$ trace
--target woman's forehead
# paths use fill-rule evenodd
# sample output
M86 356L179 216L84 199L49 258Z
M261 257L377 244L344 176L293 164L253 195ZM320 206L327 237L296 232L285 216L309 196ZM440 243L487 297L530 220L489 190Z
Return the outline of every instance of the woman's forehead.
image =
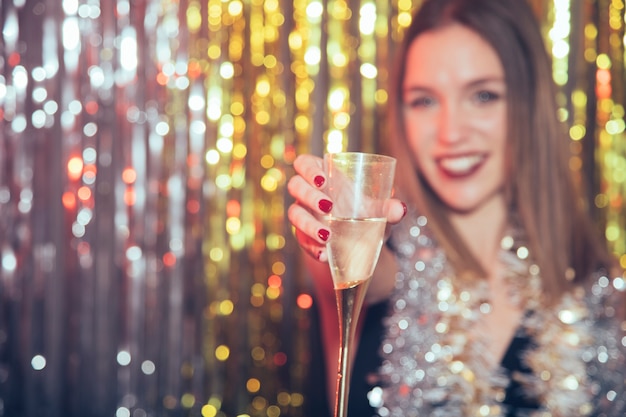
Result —
M451 24L424 32L416 37L411 43L407 51L405 75L405 81L425 79L439 79L443 82L473 80L477 78L498 79L503 77L503 68L499 57L493 47L476 32L460 24Z

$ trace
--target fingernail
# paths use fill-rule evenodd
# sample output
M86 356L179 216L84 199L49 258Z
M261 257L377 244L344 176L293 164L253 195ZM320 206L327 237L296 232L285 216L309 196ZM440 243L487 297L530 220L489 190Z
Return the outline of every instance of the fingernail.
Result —
M320 260L322 255L322 251L321 250L317 252L317 254L316 259L319 261Z
M328 240L330 233L328 230L324 229L320 229L318 232L318 236L321 240L326 241ZM321 252L320 253L321 255Z
M320 209L321 210L326 213L329 213L331 210L333 205L331 201L324 199L323 199L319 201L318 205Z
M403 211L403 216L401 217L405 217L408 211L408 209L407 205L403 202L402 201Z
M316 187L320 188L324 185L325 181L325 179L323 176L319 175L314 178L314 183Z

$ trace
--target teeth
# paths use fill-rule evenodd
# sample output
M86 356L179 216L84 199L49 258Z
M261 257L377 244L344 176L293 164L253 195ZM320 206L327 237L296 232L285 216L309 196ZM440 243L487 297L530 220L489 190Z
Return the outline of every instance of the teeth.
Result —
M466 156L450 158L444 158L440 160L441 166L448 171L457 174L468 172L472 169L484 159L484 156L480 155L473 155L471 156Z

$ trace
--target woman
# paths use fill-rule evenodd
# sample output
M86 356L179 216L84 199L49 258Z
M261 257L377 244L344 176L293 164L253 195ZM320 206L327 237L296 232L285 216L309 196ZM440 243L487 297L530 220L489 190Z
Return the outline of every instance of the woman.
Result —
M356 358L349 413L353 415L408 416L626 416L625 374L624 282L591 221L569 172L567 139L558 121L549 59L534 15L524 0L426 0L408 29L400 52L399 73L392 91L392 114L397 116L389 150L398 160L398 196L412 209L393 199L387 220L395 225L368 292L369 313L361 335L361 348ZM336 311L324 244L332 237L318 217L333 208L324 191L324 176L319 158L304 154L295 161L296 174L288 184L295 202L288 211L301 247L310 254L309 269L314 278L324 346L328 398L333 399L338 340Z

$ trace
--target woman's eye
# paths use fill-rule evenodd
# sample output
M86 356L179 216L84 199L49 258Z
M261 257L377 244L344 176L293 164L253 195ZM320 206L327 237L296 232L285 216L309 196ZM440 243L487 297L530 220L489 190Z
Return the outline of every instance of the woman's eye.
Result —
M489 91L478 91L475 96L475 100L480 103L487 103L496 100L500 98L500 95L496 93Z
M419 97L408 99L406 105L409 107L413 108L428 107L432 106L435 102L435 100L431 97L425 96L423 97Z

